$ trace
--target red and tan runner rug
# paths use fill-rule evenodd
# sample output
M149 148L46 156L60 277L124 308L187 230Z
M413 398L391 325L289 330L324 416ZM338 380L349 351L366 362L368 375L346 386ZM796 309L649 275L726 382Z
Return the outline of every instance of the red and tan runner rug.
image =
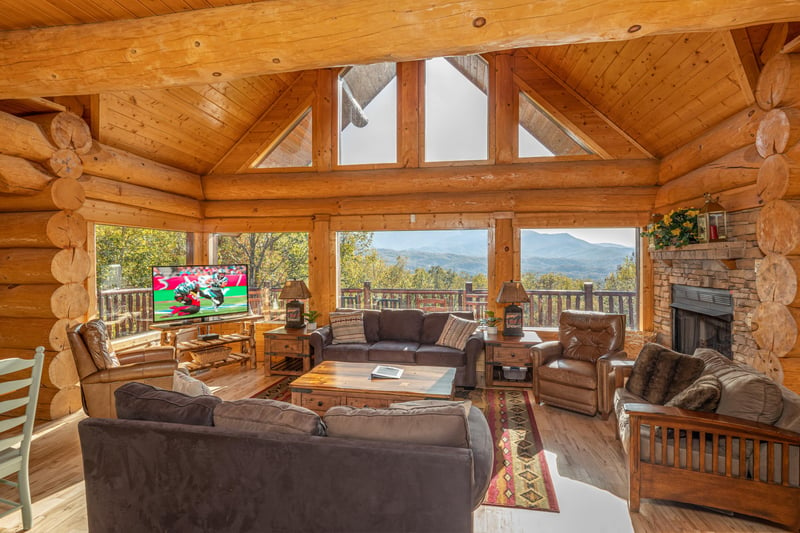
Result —
M290 384L296 378L293 376L285 376L265 389L253 395L252 398L263 398L289 402L291 398Z
M492 478L486 497L483 503L489 505L559 512L554 488L546 460L542 443L534 418L530 392L524 391L486 390L484 411L495 443L495 461Z

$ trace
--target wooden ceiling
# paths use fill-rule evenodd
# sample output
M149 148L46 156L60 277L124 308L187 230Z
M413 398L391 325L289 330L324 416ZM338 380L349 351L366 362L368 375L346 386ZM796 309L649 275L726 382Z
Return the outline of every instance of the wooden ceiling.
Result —
M548 102L539 102L547 111L581 129L601 147L607 142L606 158L663 157L712 126L753 103L753 89L766 49L786 42L800 34L800 24L767 24L740 29L644 36L636 39L527 48L516 51L519 83ZM278 73L244 77L218 83L150 89L108 91L83 97L97 137L102 142L200 175L216 171L236 172L274 140L262 135L279 135L296 106L305 105L302 96L290 96L300 73ZM83 0L30 0L26 3L1 1L0 38L5 31L116 21L243 4L272 4L242 0ZM21 114L37 108L36 99L0 101L0 110Z

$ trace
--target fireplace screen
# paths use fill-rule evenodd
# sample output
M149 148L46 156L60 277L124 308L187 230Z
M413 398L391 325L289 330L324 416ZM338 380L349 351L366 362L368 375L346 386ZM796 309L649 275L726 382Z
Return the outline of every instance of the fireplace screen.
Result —
M679 352L691 354L698 347L712 348L727 356L732 358L731 327L733 310L732 295L727 291L723 290L673 285L672 317L673 349Z

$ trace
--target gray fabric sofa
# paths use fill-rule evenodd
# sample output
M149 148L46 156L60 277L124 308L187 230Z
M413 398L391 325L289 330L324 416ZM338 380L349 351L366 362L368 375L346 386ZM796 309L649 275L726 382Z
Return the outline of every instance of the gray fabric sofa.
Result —
M212 396L188 397L170 391L144 390L163 405L143 416L140 411L143 395L128 401L123 409L117 396L119 416L138 419L83 419L78 426L83 459L89 532L266 532L405 532L456 533L472 531L472 514L485 496L491 475L494 447L487 421L479 410L470 406L466 429L470 446L451 446L327 436L318 415L303 408L269 400L251 399L226 403ZM282 419L248 421L263 429L234 429L216 414L225 411L228 423L237 423L241 407L263 412L264 403ZM302 435L297 421L317 430ZM293 427L280 426L291 419Z
M379 310L363 310L366 343L335 344L330 326L325 326L313 332L310 337L310 343L314 351L315 365L327 360L353 362L393 363L403 365L451 366L456 369L455 386L471 388L476 386L476 363L484 345L483 335L479 332L470 337L464 351L436 344L450 314L463 318L474 320L473 312L424 312L418 309L383 309Z

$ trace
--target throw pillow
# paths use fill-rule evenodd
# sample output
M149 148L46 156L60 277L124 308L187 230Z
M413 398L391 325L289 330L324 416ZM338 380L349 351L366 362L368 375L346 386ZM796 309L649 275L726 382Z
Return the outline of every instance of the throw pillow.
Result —
M330 322L333 335L332 344L355 343L366 343L366 339L364 331L364 324L362 312L358 311L352 312L336 312L330 313Z
M192 377L181 370L175 370L173 377L173 391L182 393L189 396L212 395L212 393L208 386L202 381Z
M718 352L707 348L698 348L695 352L695 357L705 362L705 373L715 375L721 383L721 394L716 413L720 414L773 425L781 416L783 411L783 397L780 387L767 376L748 366L729 359Z
M211 395L191 396L182 393L161 389L148 384L136 382L129 382L118 388L114 393L118 418L123 419L143 420L194 425L213 426L213 412L215 407L223 401L219 398Z
M468 339L476 330L478 323L475 321L466 320L450 314L439 338L436 342L437 345L445 346L461 350L465 349Z
M707 374L701 376L692 384L669 400L665 405L689 410L711 412L715 411L719 403L721 394L722 386L718 378L711 374Z
M458 447L470 447L467 415L463 406L459 404L412 408L408 409L403 408L387 409L359 408L348 406L334 406L327 411L324 418L329 437L351 438L381 441L404 442L416 444Z
M214 409L214 425L222 428L256 432L265 432L325 436L325 426L319 416L309 409L284 402L268 399L244 399L235 401L223 402Z
M110 348L109 337L106 325L101 319L94 319L86 323L80 328L79 332L97 368L101 370L109 368L121 366L115 354Z
M663 405L694 382L703 371L705 365L702 359L673 351L663 346L653 343L648 343L642 349L634 364L630 377L626 385L628 391L645 399L650 403Z

